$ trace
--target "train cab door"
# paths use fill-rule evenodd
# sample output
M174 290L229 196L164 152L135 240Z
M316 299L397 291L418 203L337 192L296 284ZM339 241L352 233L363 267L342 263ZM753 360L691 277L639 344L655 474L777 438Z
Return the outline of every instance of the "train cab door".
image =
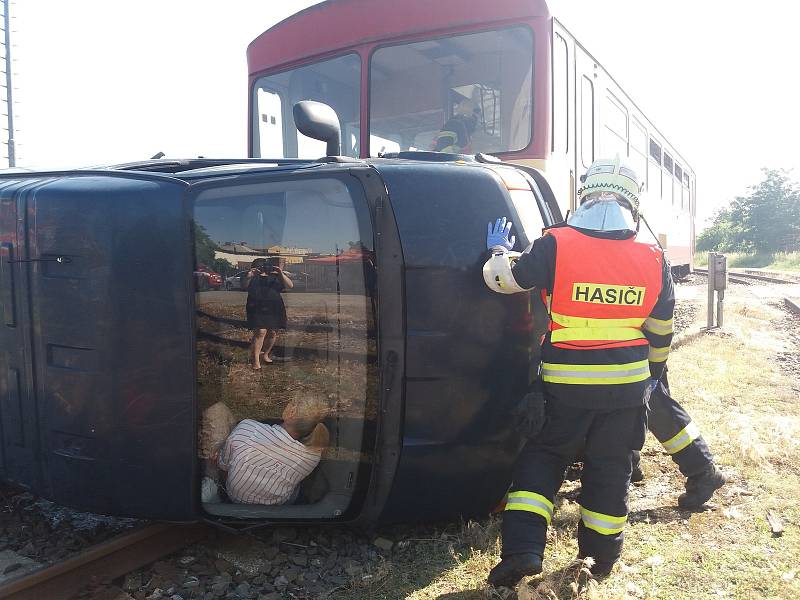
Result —
M87 511L116 515L175 520L192 520L196 515L194 380L192 353L191 236L184 200L185 184L164 177L88 173L23 182L7 197L0 192L2 331L1 338L2 423L5 477L57 503Z
M575 129L575 151L576 173L579 181L580 175L584 174L597 156L599 142L598 137L599 130L597 105L599 96L599 67L585 50L576 44L575 49L575 104L576 108ZM574 205L573 210L578 207Z

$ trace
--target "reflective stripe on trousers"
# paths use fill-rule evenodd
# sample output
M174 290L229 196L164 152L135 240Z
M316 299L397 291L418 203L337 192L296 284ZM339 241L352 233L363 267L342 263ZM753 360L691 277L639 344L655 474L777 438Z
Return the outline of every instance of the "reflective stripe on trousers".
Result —
M649 362L646 360L623 364L591 365L542 363L542 378L545 382L556 383L593 385L600 384L617 384L632 383L642 381L650 377Z
M700 436L699 428L691 421L688 425L677 434L661 444L669 454L674 454L685 448L694 440Z
M615 535L622 532L627 520L627 515L621 517L594 512L581 506L581 516L584 526L597 532L604 535Z
M552 502L543 496L534 492L522 491L516 491L508 493L507 503L505 509L507 511L513 510L530 512L538 514L544 518L549 526L553 515L553 506Z

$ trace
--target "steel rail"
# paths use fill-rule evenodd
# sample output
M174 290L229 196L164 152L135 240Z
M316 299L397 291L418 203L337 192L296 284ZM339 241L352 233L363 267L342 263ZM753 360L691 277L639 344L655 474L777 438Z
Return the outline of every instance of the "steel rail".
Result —
M788 297L784 297L784 303L789 310L796 315L800 317L800 304L798 304L799 300L794 300Z
M19 577L0 585L0 600L67 600L89 585L114 579L157 560L207 536L210 530L205 524L154 524L119 536L96 545L70 558Z
M748 272L733 271L729 270L728 275L729 280L733 281L734 279L743 278L742 280L734 282L743 283L751 283L743 280L754 280L780 284L793 284L797 282L785 279L782 279L772 276L761 275ZM709 274L707 269L694 268L694 272L705 275Z
M734 274L729 271L728 274L728 281L734 283L746 285L751 285L755 282L745 279L740 279L738 273ZM700 274L708 277L708 270L704 269L694 268L694 273Z

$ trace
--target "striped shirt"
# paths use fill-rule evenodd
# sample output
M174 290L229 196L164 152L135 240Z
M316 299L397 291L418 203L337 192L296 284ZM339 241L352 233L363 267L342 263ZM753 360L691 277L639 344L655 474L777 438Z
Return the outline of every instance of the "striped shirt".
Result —
M320 461L321 449L311 449L296 440L280 425L270 425L246 418L238 424L227 438L220 454L219 467L228 471L226 489L230 498L237 503L272 505L284 504L291 499L299 483L313 471Z

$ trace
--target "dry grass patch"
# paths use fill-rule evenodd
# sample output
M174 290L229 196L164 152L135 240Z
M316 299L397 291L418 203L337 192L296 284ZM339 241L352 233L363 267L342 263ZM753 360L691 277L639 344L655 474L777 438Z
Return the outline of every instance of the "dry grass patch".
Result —
M631 513L622 560L609 578L596 582L586 576L585 565L574 561L577 551L575 537L578 509L572 499L577 483L566 482L559 495L554 526L550 528L544 575L524 581L515 591L495 590L485 586L485 576L499 558L499 518L430 531L430 540L400 542L390 561L382 565L381 583L356 582L339 598L412 598L416 600L469 600L476 599L562 600L659 599L670 600L800 598L800 512L796 499L800 490L800 404L795 382L777 368L774 353L794 349L777 326L782 314L774 307L746 305L728 300L725 331L711 333L677 350L670 359L672 391L696 421L730 481L702 512L679 511L676 502L685 481L651 435L642 454L646 480L631 489ZM782 517L786 530L782 537L773 537L765 516L770 509Z

